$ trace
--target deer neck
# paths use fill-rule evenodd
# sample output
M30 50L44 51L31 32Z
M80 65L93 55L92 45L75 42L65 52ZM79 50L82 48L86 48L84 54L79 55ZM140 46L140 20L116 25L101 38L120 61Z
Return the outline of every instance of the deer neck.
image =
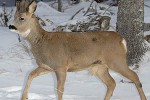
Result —
M31 25L31 29L27 30L27 32L30 32L26 34L28 35L24 38L30 43L31 46L36 46L39 41L42 41L40 40L44 37L44 33L47 32L43 29L42 28L39 24L37 19L35 19L33 23L35 23Z

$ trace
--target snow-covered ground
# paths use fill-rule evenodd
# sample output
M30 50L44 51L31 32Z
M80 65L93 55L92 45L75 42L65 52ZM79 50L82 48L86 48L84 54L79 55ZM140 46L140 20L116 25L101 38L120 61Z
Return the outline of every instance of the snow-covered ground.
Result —
M8 28L2 27L0 27L0 100L20 100L22 88L29 72L36 67L33 57L25 51L23 46L22 44L18 42L18 37L16 33L14 33L10 32ZM93 76L92 77L88 71L79 71L81 72L69 73L68 74L67 79L65 85L64 100L103 100L106 91L106 87L103 84L97 77ZM48 22L47 21L48 26L44 28L48 30L49 30L53 28L54 26L65 22L69 20L75 12L77 12L79 9L84 8L84 10L80 12L75 18L76 19L83 17L83 14L85 10L86 12L87 7L89 7L90 3L86 3L84 2L69 8L64 11L64 13L61 13L50 7L44 3L40 2L37 9L36 14L44 20L48 19L54 23ZM54 73L50 73L50 74L45 75L35 78L32 83L31 87L29 91L29 100L56 100L56 78ZM137 91L135 87L132 83L124 82L126 83L119 82L124 78L118 74L112 71L110 71L112 76L116 81L117 85L111 100L140 100ZM145 93L148 100L150 100L150 83L149 79L150 73L150 52L147 52L145 58L144 56L145 59L138 70L136 70L137 73L143 85L143 88ZM117 7L112 7L108 10L114 14L111 15L111 27L115 26L116 21ZM146 7L145 8L145 22L149 22L150 16L149 11L150 13L150 8ZM150 6L150 1L146 0L145 3L146 4ZM100 5L106 7L110 7L106 5ZM149 35L149 32L145 33ZM113 30L113 28L110 29ZM50 29L47 28L49 27Z

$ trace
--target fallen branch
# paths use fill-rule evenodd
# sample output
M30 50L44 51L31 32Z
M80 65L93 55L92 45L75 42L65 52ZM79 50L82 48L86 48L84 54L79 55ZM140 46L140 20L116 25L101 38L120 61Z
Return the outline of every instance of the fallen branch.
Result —
M87 19L80 19L76 21L76 19L74 23L69 23L71 22L61 25L57 26L53 31L58 31L56 32L60 31L59 32L63 31L72 32L88 32L101 31L105 31L109 29L110 23L110 17L106 16L95 15L93 16L89 16L85 18Z
M143 5L149 8L150 8L150 6L149 6L145 4Z
M40 23L42 26L46 26L46 24L44 20L37 16L37 19L42 22Z
M106 12L107 11L113 6L110 5L105 11L103 14L103 16Z

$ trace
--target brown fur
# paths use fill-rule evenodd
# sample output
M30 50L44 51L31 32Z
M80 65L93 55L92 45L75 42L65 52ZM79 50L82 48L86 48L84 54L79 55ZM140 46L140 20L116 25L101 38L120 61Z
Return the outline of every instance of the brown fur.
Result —
M33 13L28 13L34 11L35 9L35 2L33 2L29 7L29 11L24 13L19 13L19 10L16 14L16 16L14 22L14 26L19 30L17 30L20 35L25 36L24 38L30 43L31 49L32 52L39 66L38 68L34 70L30 73L22 96L22 100L26 100L29 87L33 78L42 74L45 74L52 71L56 73L57 81L57 86L58 100L62 100L62 97L64 89L64 85L66 78L66 76L67 72L71 72L81 70L83 70L87 68L91 68L91 72L99 77L104 83L107 87L107 92L105 98L105 100L110 100L111 97L113 93L115 86L116 85L114 80L110 75L108 70L111 69L121 74L129 79L133 81L133 82L136 86L141 98L141 100L146 100L146 98L140 84L141 84L138 77L136 73L129 69L126 62L126 49L123 43L122 44L123 39L118 33L114 32L93 32L89 33L83 32L78 33L56 32L47 32L42 29L34 15L31 14ZM25 18L25 22L20 22L19 20L20 16ZM30 33L27 36L22 34L25 34L27 29L30 29Z

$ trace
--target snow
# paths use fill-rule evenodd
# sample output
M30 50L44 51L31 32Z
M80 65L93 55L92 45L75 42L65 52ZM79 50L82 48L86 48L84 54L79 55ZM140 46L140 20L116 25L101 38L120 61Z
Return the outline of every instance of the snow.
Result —
M28 54L21 43L19 43L17 34L10 31L8 28L4 27L0 27L0 100L20 100L23 87L28 74L31 70L37 67L33 58L30 53ZM106 88L102 82L96 77L91 75L90 74L86 69L85 71L81 71L73 73L68 73L65 85L64 100L103 100L104 96L105 96ZM73 24L77 22L78 19L85 19L83 15L90 4L89 2L83 2L77 5L71 6L62 13L61 13L50 7L46 4L42 2L39 2L38 5L37 9L36 14L37 15L45 21L48 19L54 23L52 23L46 22L47 26L43 28L50 30L54 27L68 22ZM29 92L29 100L56 100L56 78L54 73L50 73L50 74L45 75L35 78L32 82ZM124 78L120 75L112 71L110 71L110 72L112 76L115 80L117 84L116 88L112 97L111 100L140 100L136 89L134 85L131 83L126 82L128 80ZM147 99L150 100L150 88L149 84L150 84L149 78L150 74L150 51L145 54L144 61L140 64L140 68L134 71L136 71L142 83L144 92L145 92ZM116 22L117 11L117 7L110 7L108 11L109 15L111 18L111 29L109 30L115 30ZM149 12L150 8L146 7L145 8L145 22L149 22L150 16ZM75 18L73 21L69 21L73 14L75 14L80 8L84 8ZM103 4L100 5L104 7L107 9L110 6ZM150 5L150 1L146 0L145 4ZM123 79L125 83L119 82ZM94 6L97 3L93 3ZM149 32L148 32L144 34L149 34ZM105 11L101 11L102 13ZM110 14L110 12L112 13L114 14Z
M54 23L60 23L66 19L67 21L68 19L68 18L67 14L66 14L59 12L53 8L48 6L46 3L40 2L39 1L38 6L36 12L36 13L39 17L43 17L45 20L47 18L48 20L50 16L51 21L52 19Z

